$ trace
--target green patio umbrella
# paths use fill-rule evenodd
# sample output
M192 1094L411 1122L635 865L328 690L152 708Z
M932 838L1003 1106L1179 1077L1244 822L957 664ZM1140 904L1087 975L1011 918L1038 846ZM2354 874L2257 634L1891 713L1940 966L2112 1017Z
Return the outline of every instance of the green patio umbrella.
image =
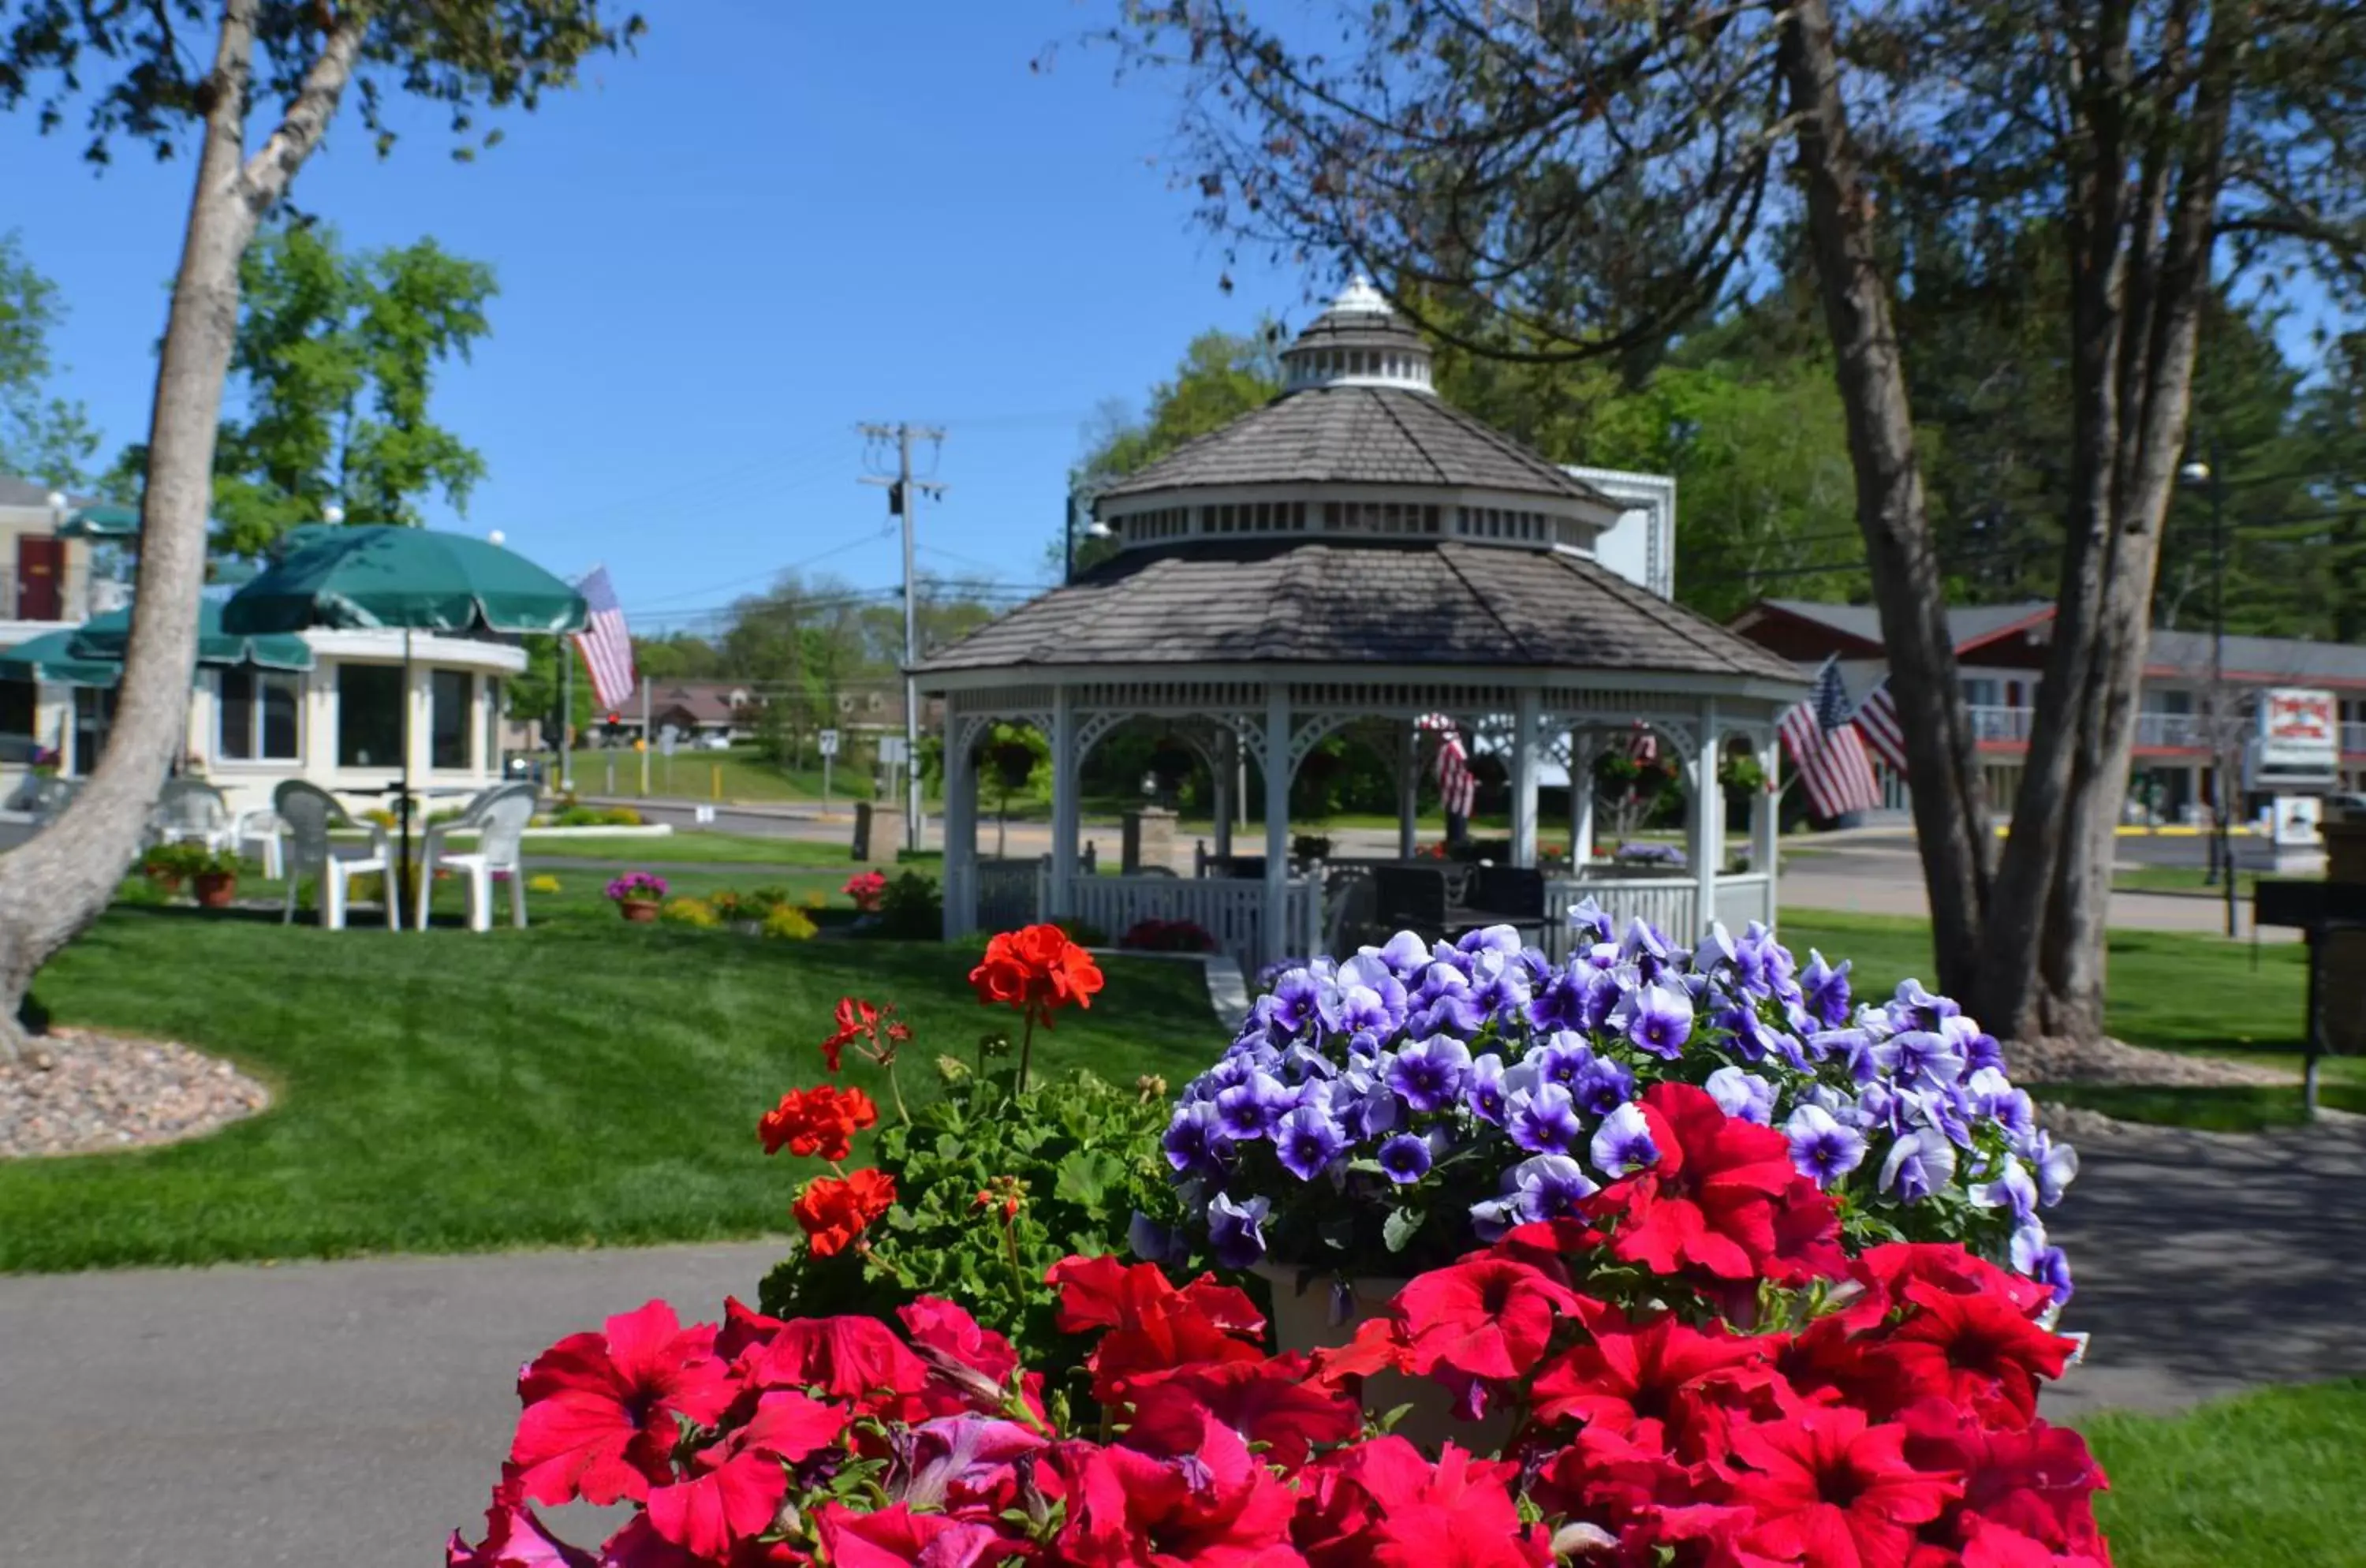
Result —
M200 603L197 660L202 664L220 666L251 665L286 671L310 671L315 663L311 648L301 637L289 632L235 636L222 630L223 603L208 599ZM124 657L130 632L130 611L127 608L96 615L70 634L71 651L76 659L110 660L119 664Z
M137 537L141 527L141 515L138 508L112 503L102 503L81 508L73 513L56 531L61 537L109 540Z
M73 649L73 630L65 629L46 633L0 651L0 678L113 689L121 676L121 660L80 657Z
M409 731L411 634L417 630L464 635L479 629L515 634L556 634L580 630L588 619L584 598L562 580L501 547L472 537L394 525L326 524L297 527L283 537L271 565L235 592L224 605L222 629L232 636L296 632L309 627L401 629L404 634L403 672L404 720L400 802L402 851L401 886L410 888L411 741Z

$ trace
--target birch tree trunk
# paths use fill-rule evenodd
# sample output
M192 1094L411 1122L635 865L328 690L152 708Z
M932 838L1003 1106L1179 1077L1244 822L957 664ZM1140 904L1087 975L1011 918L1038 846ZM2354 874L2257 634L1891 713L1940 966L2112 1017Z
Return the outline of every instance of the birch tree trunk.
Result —
M204 128L185 240L160 355L148 456L135 602L115 721L99 763L73 804L35 840L0 858L0 1060L16 1060L27 1047L17 1014L39 966L102 914L137 851L148 809L186 743L220 412L237 322L240 262L261 220L321 138L349 77L365 24L349 15L332 30L283 119L251 159L243 148L254 37L255 0L226 0L214 64L199 95Z
M1910 770L1918 847L1923 863L1942 988L1959 994L1971 989L1989 886L1987 807L1976 746L1964 709L1916 452L1910 405L1887 286L1876 257L1868 203L1848 130L1831 14L1827 0L1796 0L1784 24L1780 59L1793 114L1819 295L1832 342L1856 483L1858 522L1864 533Z

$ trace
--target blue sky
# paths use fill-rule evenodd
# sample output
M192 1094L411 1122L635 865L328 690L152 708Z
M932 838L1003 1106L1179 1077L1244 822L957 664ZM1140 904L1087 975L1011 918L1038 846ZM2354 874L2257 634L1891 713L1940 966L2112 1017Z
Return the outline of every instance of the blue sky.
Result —
M373 159L353 119L299 178L295 195L356 246L404 243L425 234L498 270L492 337L438 385L437 416L484 453L491 473L455 527L503 531L512 545L563 573L605 561L637 626L720 605L799 562L862 588L900 581L882 492L865 486L857 420L925 419L949 427L938 470L950 494L920 513L923 571L1037 581L1081 428L1106 398L1139 400L1204 327L1248 328L1267 310L1302 321L1309 277L1250 263L1222 293L1222 249L1190 223L1189 197L1168 187L1174 104L1166 80L1115 80L1113 56L1076 41L1115 7L1085 0L862 6L704 0L657 7L638 57L600 63L586 88L509 122L505 143L470 166L453 163L427 110L389 162ZM9 171L6 217L73 311L55 346L112 448L144 434L158 336L187 198L187 163L153 165L131 147L95 178L71 133L44 139L23 115L0 121L0 165ZM1029 66L1056 42L1048 73Z

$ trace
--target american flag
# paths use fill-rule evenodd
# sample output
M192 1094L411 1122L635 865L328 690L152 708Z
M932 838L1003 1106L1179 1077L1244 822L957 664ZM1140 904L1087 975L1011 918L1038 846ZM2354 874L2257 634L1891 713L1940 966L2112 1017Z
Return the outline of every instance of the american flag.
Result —
M1471 812L1475 797L1475 778L1470 767L1468 754L1451 718L1442 714L1425 715L1416 722L1419 729L1438 735L1436 768L1444 810L1448 813L1467 818Z
M572 636L591 676L599 706L613 712L622 707L636 689L637 678L631 644L624 615L604 567L597 567L576 585L585 597L589 615L585 629Z
M1825 661L1816 675L1810 697L1785 714L1777 727L1816 816L1828 818L1878 806L1881 796L1859 733L1850 721L1849 704L1835 657Z
M1900 778L1907 774L1906 752L1896 705L1886 676L1857 707L1853 721L1864 740Z

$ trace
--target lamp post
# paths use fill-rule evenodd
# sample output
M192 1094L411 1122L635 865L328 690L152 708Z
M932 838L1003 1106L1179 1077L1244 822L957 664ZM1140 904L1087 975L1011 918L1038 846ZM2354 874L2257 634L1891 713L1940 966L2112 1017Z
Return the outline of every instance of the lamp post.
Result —
M2180 479L2207 486L2210 504L2212 575L2211 739L2216 779L2212 862L2204 882L2223 882L2225 933L2230 940L2237 935L2237 881L2231 846L2232 796L2235 784L2231 740L2233 728L2225 682L2225 491L2214 442L2210 443L2210 458L2191 460L2180 468Z
M1076 520L1078 498L1072 491L1066 500L1066 525L1064 529L1064 583L1073 581L1076 564ZM1096 518L1087 523L1084 530L1085 537L1094 540L1104 540L1116 538L1116 530Z

